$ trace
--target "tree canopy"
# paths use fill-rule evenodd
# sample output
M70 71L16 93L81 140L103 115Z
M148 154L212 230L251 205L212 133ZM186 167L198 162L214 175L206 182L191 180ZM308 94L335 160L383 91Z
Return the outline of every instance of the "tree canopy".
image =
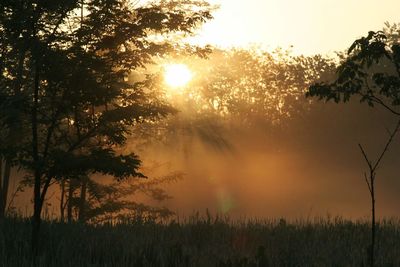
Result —
M365 102L372 107L377 104L382 106L395 115L400 115L398 108L400 104L400 45L398 37L396 38L388 31L370 31L368 35L357 40L352 44L348 51L348 55L344 57L337 70L337 76L335 80L329 83L316 83L310 87L307 96L338 102L347 102L351 97L355 96L359 97L361 102Z
M5 0L0 3L0 74L0 120L6 130L2 130L1 137L7 140L18 138L11 148L2 145L0 150L2 155L11 155L16 164L28 171L32 177L34 189L34 228L33 243L37 241L42 206L48 189L54 179L59 180L83 174L102 173L121 179L128 177L145 177L138 170L141 162L134 153L124 155L117 149L124 145L132 127L143 121L156 120L175 111L171 106L147 93L145 89L128 82L127 77L132 71L152 63L154 58L175 50L189 50L188 46L179 44L179 37L191 34L194 29L211 17L208 4L201 1L156 1L138 7L126 0L95 0L23 1ZM13 148L16 153L8 153Z
M258 48L250 49L229 49L225 50L213 48L211 53L205 58L197 58L173 55L161 61L159 65L171 62L181 63L187 65L193 73L193 78L188 85L174 89L164 85L162 67L159 74L156 69L149 77L148 84L155 92L178 110L177 114L157 123L141 124L135 135L141 136L135 140L152 140L156 139L166 144L170 143L175 145L184 139L188 141L196 137L215 148L220 149L230 148L226 138L232 130L263 128L265 133L273 132L280 128L284 128L292 120L306 115L312 108L311 102L304 97L306 90L313 82L331 77L335 66L331 59L319 55L311 56L294 56L289 50L277 49L273 51L266 51Z

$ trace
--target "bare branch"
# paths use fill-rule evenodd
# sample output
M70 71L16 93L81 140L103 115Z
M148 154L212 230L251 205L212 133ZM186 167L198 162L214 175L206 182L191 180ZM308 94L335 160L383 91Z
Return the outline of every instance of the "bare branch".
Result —
M383 157L386 153L395 136L399 130L400 128L400 120L399 120L395 128L391 134L383 150L374 166L372 170L375 171L376 169L379 165Z
M386 104L379 98L375 96L370 96L373 101L381 105L389 111L394 114L398 116L400 116L400 112L397 111L393 109Z
M372 164L370 160L369 160L367 155L361 144L358 144L359 147L363 156L364 156L364 158L367 163L370 170L372 169Z

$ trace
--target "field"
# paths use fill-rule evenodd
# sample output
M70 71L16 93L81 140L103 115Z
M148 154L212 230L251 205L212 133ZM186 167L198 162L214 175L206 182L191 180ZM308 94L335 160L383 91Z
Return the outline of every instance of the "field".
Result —
M179 222L157 223L149 221L138 220L116 224L107 224L95 226L76 224L64 224L56 222L45 221L42 226L42 247L34 265L31 260L29 235L31 229L29 221L22 219L8 219L0 224L0 265L9 267L18 266L68 266L72 267L87 266L196 266L347 266L366 266L370 231L368 223L361 221L349 221L339 218L328 218L289 222L282 219L266 221L251 220L244 222L232 221L226 218L215 218L195 216ZM393 220L379 221L377 233L377 266L400 266L400 222Z

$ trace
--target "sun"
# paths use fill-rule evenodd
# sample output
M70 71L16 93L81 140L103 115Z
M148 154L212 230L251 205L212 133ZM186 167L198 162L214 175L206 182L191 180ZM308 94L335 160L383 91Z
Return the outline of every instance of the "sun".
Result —
M184 64L169 64L164 67L164 78L167 85L174 88L182 87L186 85L192 80L193 76L193 74L189 68Z

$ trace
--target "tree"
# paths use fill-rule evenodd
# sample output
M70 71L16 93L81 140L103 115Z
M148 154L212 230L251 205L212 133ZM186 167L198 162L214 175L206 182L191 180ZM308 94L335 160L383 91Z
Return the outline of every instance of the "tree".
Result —
M4 218L6 209L11 169L15 163L17 151L19 146L19 142L22 136L27 133L25 128L22 127L21 114L20 110L23 106L21 85L26 74L24 67L24 62L26 51L24 41L20 38L21 30L19 27L11 27L11 20L19 20L23 23L24 17L27 13L15 14L10 14L3 3L0 3L0 50L0 109L0 168L0 219ZM9 98L10 94L14 97Z
M376 32L370 31L367 36L359 39L354 42L349 49L347 54L340 63L337 69L337 77L333 82L327 83L316 83L310 87L307 96L312 97L317 97L321 100L340 102L348 102L350 98L355 96L359 97L360 101L366 103L371 107L378 105L382 107L398 118L399 122L392 132L382 152L378 155L378 159L374 162L369 158L363 147L359 144L361 152L368 166L369 171L369 175L365 174L365 180L368 186L371 202L371 244L369 250L369 258L370 266L374 266L375 262L374 256L375 252L376 219L375 218L375 187L376 171L400 127L400 113L397 108L400 104L400 46L398 37L393 39L393 32L396 26L385 31L380 31Z
M162 219L170 217L174 213L164 207L155 207L139 203L132 198L140 193L145 195L156 201L162 201L171 197L159 185L173 182L182 178L182 174L176 172L156 178L148 179L139 179L120 181L108 182L97 182L93 179L86 177L85 181L86 185L85 188L80 187L79 190L75 189L73 194L66 197L66 201L71 204L71 218L84 223L88 222L92 223L115 222L132 219ZM84 194L81 190L85 190ZM74 217L72 213L77 215Z
M396 116L400 116L400 112L396 110L400 103L400 44L397 42L389 42L385 33L381 31L375 32L371 31L368 35L355 41L349 49L347 57L341 62L337 69L337 76L334 82L330 83L316 83L310 87L307 96L338 102L348 102L352 96L359 96L361 102L365 102L371 106L378 104Z
M294 56L289 51L278 49L270 52L259 49L233 49L223 50L215 48L206 58L185 57L181 55L172 55L159 65L174 62L186 64L194 73L193 80L186 86L177 90L168 90L164 85L162 75L152 75L153 82L147 87L155 87L155 91L159 91L159 95L164 95L165 100L180 111L176 116L171 116L167 119L154 124L142 124L136 134L139 140L155 140L165 144L172 144L175 148L179 143L186 151L193 138L197 138L203 143L216 150L230 150L233 146L226 137L235 131L262 129L264 133L269 135L277 133L288 125L290 121L305 115L312 107L311 102L304 98L304 94L309 86L314 82L332 75L334 68L332 60L319 55L311 56Z
M208 69L201 68L193 64L192 68L199 74L185 94L193 97L187 97L190 108L194 104L205 113L209 112L223 117L227 117L251 124L263 123L268 124L276 124L283 123L286 119L301 114L303 110L307 110L309 105L303 96L306 89L313 82L320 79L332 70L333 65L330 60L319 55L307 57L303 56L292 56L289 50L277 49L271 52L264 51L260 49L232 49L228 50L215 50L210 56Z
M31 132L19 139L17 163L31 173L34 191L34 206L32 240L34 251L38 248L42 207L48 189L54 180L77 177L83 174L102 173L121 179L129 177L144 177L138 170L141 162L135 154L122 155L117 149L126 143L126 137L134 126L143 121L156 120L175 111L162 101L149 97L145 90L141 90L126 81L127 75L133 70L152 63L152 58L163 55L172 49L179 49L179 45L169 38L170 33L181 35L189 34L201 23L211 18L207 5L201 5L202 1L163 1L151 3L145 6L135 7L125 0L110 0L100 1L94 0L24 1L4 0L0 5L2 12L0 27L3 47L6 53L0 55L6 59L2 69L1 106L18 101L19 105L12 105L21 115L22 125ZM12 83L22 77L17 89L2 85ZM24 75L17 74L19 69L23 69Z
M361 144L359 144L359 147L363 156L368 167L368 174L364 172L364 177L370 194L371 204L371 244L369 249L370 263L371 266L374 266L375 258L375 249L376 231L375 198L375 186L376 172L378 168L379 168L383 158L387 152L394 138L398 132L400 128L400 120L399 120L394 130L390 134L390 135L383 149L379 155L378 153L378 158L374 162L370 159L365 150Z

